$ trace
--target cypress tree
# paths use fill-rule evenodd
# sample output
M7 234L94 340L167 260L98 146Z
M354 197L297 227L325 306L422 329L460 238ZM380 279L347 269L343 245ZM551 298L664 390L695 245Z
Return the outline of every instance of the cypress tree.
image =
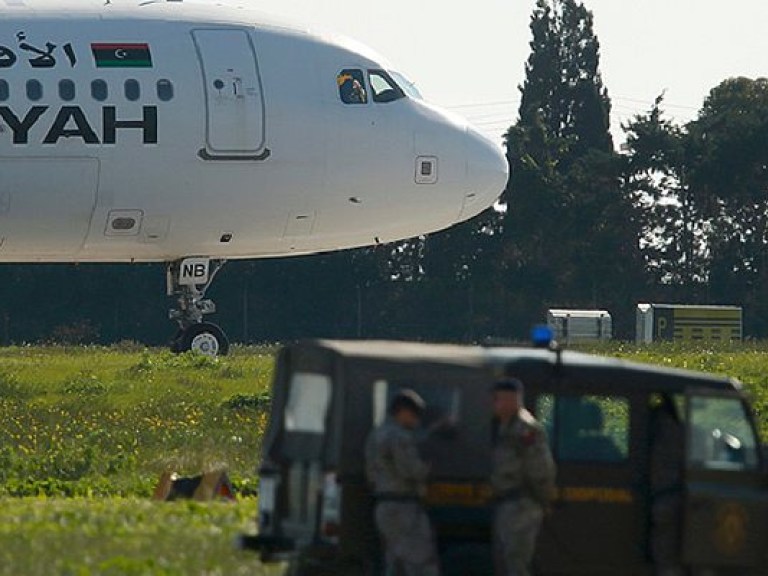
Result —
M504 136L512 175L505 195L509 209L503 224L504 250L498 264L500 273L514 292L517 305L530 315L524 321L519 313L515 320L529 323L541 318L545 307L552 306L614 307L618 312L630 308L627 302L641 282L642 267L637 248L639 233L631 202L624 197L621 184L621 160L614 150L610 129L610 99L599 72L600 48L592 14L578 0L538 0L531 19L531 53L526 65L526 77L522 87L518 122Z

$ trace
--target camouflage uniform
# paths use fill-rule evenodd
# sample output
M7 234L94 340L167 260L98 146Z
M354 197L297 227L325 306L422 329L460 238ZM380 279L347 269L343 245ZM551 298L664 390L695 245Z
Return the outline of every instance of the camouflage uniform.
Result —
M551 499L555 485L555 464L550 451L544 429L527 410L521 409L516 417L508 423L499 425L494 439L493 466L491 484L497 501L493 527L495 571L497 576L529 576L537 536L540 529L544 513L544 505Z
M425 482L428 472L428 465L420 458L413 433L392 421L388 421L370 434L366 447L366 470L369 481L373 484L377 501L375 515L376 525L382 538L386 553L387 575L404 574L408 576L437 576L439 571L433 533L429 519L419 501L425 490Z

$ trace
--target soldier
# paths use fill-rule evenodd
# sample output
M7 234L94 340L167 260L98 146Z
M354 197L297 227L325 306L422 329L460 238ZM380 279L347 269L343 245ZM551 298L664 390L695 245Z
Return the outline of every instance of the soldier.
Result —
M382 539L386 555L387 575L404 574L408 576L439 576L439 570L432 527L421 502L425 492L425 482L430 468L421 458L418 452L414 433L420 425L425 406L423 399L412 390L400 390L389 405L389 419L370 434L366 446L366 470L368 478L373 486L376 501L375 516L376 525Z
M493 391L494 432L493 439L493 464L491 482L496 504L493 523L494 558L496 576L529 576L537 538L544 515L544 508L554 495L556 467L548 445L545 430L523 406L523 383L516 379L507 379L494 384Z

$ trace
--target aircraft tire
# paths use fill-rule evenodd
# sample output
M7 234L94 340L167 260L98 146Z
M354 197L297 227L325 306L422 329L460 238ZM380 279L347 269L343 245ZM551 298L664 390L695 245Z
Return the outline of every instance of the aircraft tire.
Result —
M190 351L195 351L202 354L214 357L219 356L227 356L229 349L229 341L223 330L217 325L210 323L199 323L191 326L184 330L180 336L173 341L172 350L179 353Z

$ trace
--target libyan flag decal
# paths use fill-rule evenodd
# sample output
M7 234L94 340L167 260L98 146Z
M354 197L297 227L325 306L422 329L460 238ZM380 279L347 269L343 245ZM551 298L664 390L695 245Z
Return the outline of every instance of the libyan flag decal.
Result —
M144 68L148 68L152 67L152 59L149 44L143 43L92 43L91 48L97 68L135 68L139 67Z

